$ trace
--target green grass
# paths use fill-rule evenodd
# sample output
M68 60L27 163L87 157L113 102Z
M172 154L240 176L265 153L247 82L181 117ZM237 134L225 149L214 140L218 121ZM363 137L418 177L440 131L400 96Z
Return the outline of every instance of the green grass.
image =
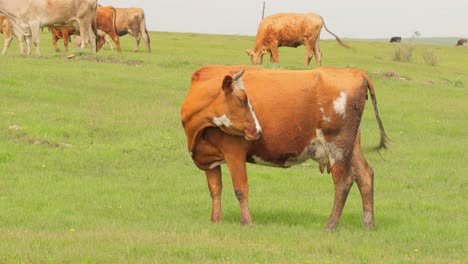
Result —
M224 166L223 223L210 224L211 203L204 173L196 168L187 153L186 140L180 121L179 109L189 86L191 73L200 66L208 64L251 64L243 49L253 48L254 37L164 33L151 32L153 53L132 53L134 42L130 36L122 37L123 55L106 50L95 55L82 51L73 59L65 59L63 54L54 54L49 35L43 32L41 42L42 57L21 57L15 40L6 56L0 58L0 263L296 263L465 263L467 258L468 228L467 224L468 126L467 117L468 49L415 44L412 62L404 63L392 61L392 44L349 40L354 49L344 49L332 40L321 41L324 65L344 67L351 66L366 70L373 78L383 122L391 140L390 149L379 154L371 149L378 143L378 129L369 103L362 121L362 142L366 157L375 171L375 230L364 232L361 226L361 203L357 187L353 187L336 232L327 234L324 227L333 204L333 186L331 176L319 174L318 165L311 161L288 170L249 165L250 207L254 223L251 228L239 225L239 206L233 193L229 174ZM308 69L316 66L304 67L304 48L280 48L281 67L289 69ZM425 65L421 54L430 48L439 58L437 66ZM384 72L396 72L402 79L381 77ZM118 62L138 62L134 66Z

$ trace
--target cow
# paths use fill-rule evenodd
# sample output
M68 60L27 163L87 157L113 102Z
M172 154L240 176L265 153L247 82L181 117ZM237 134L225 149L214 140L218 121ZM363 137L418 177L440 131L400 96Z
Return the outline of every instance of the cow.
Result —
M401 41L401 37L397 36L393 36L395 37L391 37L390 42L391 43L400 43Z
M286 46L295 48L301 45L305 45L306 50L305 65L309 65L313 55L315 55L316 65L321 67L321 54L319 46L319 40L322 27L336 38L339 44L345 47L349 48L349 46L342 42L340 38L329 30L326 26L324 20L320 15L313 13L280 13L265 18L259 23L254 49L245 51L250 57L252 64L262 64L264 55L269 53L271 63L279 64L279 58L278 47Z
M7 0L0 0L0 15L4 15L8 17L26 37L26 41L29 47L32 40L36 48L36 55L40 57L39 38L40 28L46 26L60 27L69 26L79 29L82 41L81 48L84 48L86 43L90 42L93 52L96 52L95 36L91 27L91 20L95 17L97 5L97 0Z
M95 19L92 20L92 28L96 33L97 43L96 41L97 48L96 46L98 52L102 47L108 40L105 37L109 35L116 44L118 52L122 52L119 41L119 37L115 30L115 25L116 13L114 7L106 7L98 6ZM78 35L79 31L73 28L69 27L58 29L52 27L48 27L53 36L53 44L57 52L61 52L56 44L58 39L64 39L64 44L66 52L68 52L68 44L70 35ZM81 42L81 38L74 38L80 40Z
M96 16L95 23L93 20L93 27L95 27L97 31L97 50L101 49L106 42L105 35L109 35L111 39L115 42L118 52L122 52L119 40L119 36L116 31L116 15L117 13L115 8L111 6L106 7L98 6Z
M468 40L466 39L462 39L464 38L460 39L457 41L456 47L457 46L468 46Z
M19 30L14 26L13 25L10 19L9 19L4 16L0 16L0 33L4 33L4 45L2 51L2 55L5 55L10 45L13 38L13 36L17 38L20 47L20 51L23 56L27 52L24 48L24 46L25 36L21 34Z
M150 40L146 26L144 9L138 8L115 8L116 12L116 31L119 36L123 36L127 34L131 34L136 40L136 45L134 49L135 53L137 50L138 52L139 44L142 37L145 42L146 46L146 52L151 52Z
M188 152L196 166L205 172L212 201L211 222L221 222L221 193L222 189L221 164L226 163L231 175L235 195L240 203L240 220L242 224L251 225L252 221L248 205L249 190L245 162L270 166L289 167L311 159L317 161L321 172L331 172L335 189L334 205L326 226L327 230L332 231L336 228L351 186L356 180L362 199L364 228L371 229L374 225L373 192L373 171L363 156L360 140L360 122L369 91L376 118L380 129L380 141L379 148L387 148L388 140L378 109L374 86L368 75L359 69L326 67L307 71L275 70L244 66L203 66L193 73L190 87L181 107L181 121L187 137Z
M70 40L70 36L79 34L79 32L73 28L72 27L56 28L52 27L48 27L48 28L52 35L52 42L54 46L57 53L61 51L58 47L57 42L59 39L63 39L64 41L65 52L68 52L68 44Z

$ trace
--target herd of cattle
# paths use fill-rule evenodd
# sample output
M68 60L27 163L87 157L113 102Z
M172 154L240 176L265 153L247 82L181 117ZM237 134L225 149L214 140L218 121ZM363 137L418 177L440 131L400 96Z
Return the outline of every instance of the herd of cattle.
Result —
M374 172L365 159L361 148L360 123L369 93L380 132L380 148L386 148L388 140L378 109L375 91L372 81L365 72L352 68L321 67L315 70L301 71L270 69L254 66L215 66L203 66L193 73L190 87L181 107L181 121L186 134L188 151L195 165L205 172L212 201L211 221L221 222L221 199L222 185L221 164L226 163L231 176L235 195L239 201L241 222L248 225L252 223L248 202L249 191L246 168L246 162L270 166L289 167L304 162L309 159L317 160L320 173L331 173L334 184L334 205L326 226L329 231L336 228L352 184L356 182L361 195L363 210L362 223L367 230L374 226ZM141 37L145 41L147 52L151 50L143 10L139 8L119 8L98 6L97 0L0 0L0 20L5 37L4 54L11 40L11 35L19 39L21 53L31 53L31 41L36 47L36 54L40 56L39 45L39 32L41 27L48 27L53 36L53 44L58 52L57 39L63 39L67 51L69 35L78 35L81 49L88 43L95 52L103 46L107 35L114 41L118 51L122 51L118 37L129 33L135 37L137 50ZM261 64L263 55L269 54L271 62L279 63L278 46L294 47L306 45L305 65L309 64L314 55L317 66L321 65L319 38L322 27L335 37L342 46L349 47L327 28L322 17L316 14L282 13L265 18L259 25L253 50L246 50L253 64ZM402 37L394 37L390 42L400 42ZM23 46L23 41L27 42L27 51ZM464 39L458 44L467 45Z
M47 27L52 34L52 40L56 51L60 51L57 45L58 39L63 39L66 52L68 49L69 35L79 35L80 45L83 49L88 42L95 53L103 46L108 35L114 41L118 51L121 52L119 37L130 33L136 40L135 51L138 50L141 38L144 40L147 52L151 51L149 35L146 26L144 10L140 8L115 8L111 6L103 7L97 4L97 0L14 0L0 0L0 30L4 35L4 46L1 54L6 54L13 37L17 38L20 44L20 53L31 55L31 42L36 46L36 54L40 56L39 43L40 28ZM25 49L23 41L28 45Z
M462 38L457 41L456 46L468 46L468 42L467 39ZM389 42L392 43L400 43L402 39L402 38L398 36L394 36L393 38L392 36Z

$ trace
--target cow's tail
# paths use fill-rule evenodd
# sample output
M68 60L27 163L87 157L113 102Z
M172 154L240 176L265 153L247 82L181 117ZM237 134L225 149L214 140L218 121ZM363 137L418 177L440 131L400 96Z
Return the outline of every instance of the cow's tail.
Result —
M380 142L377 148L379 149L384 148L386 149L388 144L389 138L388 138L384 129L383 123L381 119L377 105L377 100L376 98L374 86L372 81L366 74L364 77L365 83L369 92L371 97L372 103L377 121L380 131Z
M351 48L350 46L346 44L336 35L327 28L325 22L323 18L322 17L322 22L323 26L327 32L328 32L336 38L336 39L340 45L347 48Z

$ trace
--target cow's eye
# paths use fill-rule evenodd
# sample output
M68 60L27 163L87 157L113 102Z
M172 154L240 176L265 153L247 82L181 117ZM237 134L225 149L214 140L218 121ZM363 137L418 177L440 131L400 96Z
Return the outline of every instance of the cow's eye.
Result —
M245 98L239 98L239 103L240 101L241 106L246 106L247 104L247 99Z

